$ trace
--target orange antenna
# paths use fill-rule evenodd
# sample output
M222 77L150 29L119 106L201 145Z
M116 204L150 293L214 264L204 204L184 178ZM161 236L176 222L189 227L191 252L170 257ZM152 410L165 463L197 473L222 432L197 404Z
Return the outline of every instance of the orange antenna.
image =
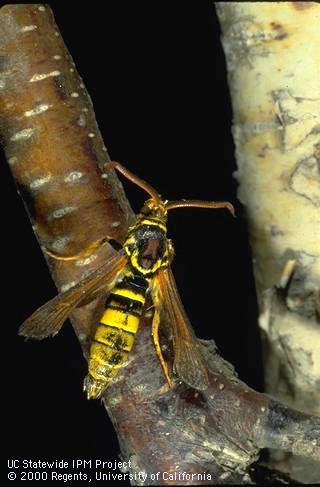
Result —
M114 168L122 174L128 179L135 184L147 192L151 197L154 201L155 203L160 205L162 202L161 198L157 191L149 184L145 181L141 179L137 176L132 173L121 164L116 161L112 161L106 164L105 163L105 167L110 168L110 167Z
M235 218L235 211L233 205L229 202L225 201L221 202L208 201L196 200L180 200L176 201L168 202L165 206L166 210L168 211L176 208L187 207L210 208L208 209L227 208Z

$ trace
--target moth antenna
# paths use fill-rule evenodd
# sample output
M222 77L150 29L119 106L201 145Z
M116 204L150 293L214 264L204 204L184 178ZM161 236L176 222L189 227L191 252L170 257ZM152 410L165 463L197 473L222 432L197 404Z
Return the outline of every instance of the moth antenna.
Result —
M161 198L157 191L148 183L132 173L120 163L116 161L112 161L105 164L106 169L113 168L119 172L129 180L141 188L149 194L156 204L160 205L162 202Z
M190 207L205 208L212 209L225 208L229 210L231 214L235 217L235 211L233 205L229 202L225 201L219 202L210 201L194 200L180 200L178 201L174 201L166 203L165 207L167 211L177 208L186 207Z

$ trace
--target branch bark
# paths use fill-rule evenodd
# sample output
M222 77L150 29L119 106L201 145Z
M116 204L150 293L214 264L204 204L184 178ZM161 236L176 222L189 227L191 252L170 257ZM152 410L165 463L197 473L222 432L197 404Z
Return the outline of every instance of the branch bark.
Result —
M8 5L1 9L1 133L7 159L21 195L24 201L40 245L56 254L67 255L77 254L92 242L108 235L119 242L125 237L129 223L134 217L118 179L109 178L102 172L103 164L110 160L99 131L94 115L90 98L60 35L49 7L35 5ZM67 262L52 260L45 254L53 278L59 290L66 290L95 269L113 253L113 247L106 245L89 259ZM86 322L91 320L95 305L76 311L73 317L73 325L83 348L87 348L90 332Z
M319 325L320 289L320 241L319 237L320 217L320 151L319 129L320 125L320 51L319 47L320 7L318 2L221 2L216 5L222 27L234 116L233 130L238 164L239 197L247 210L260 310L260 324L265 350L265 374L267 391L288 405L315 415L320 415L320 330ZM278 454L274 456L278 464L302 481L320 481L320 467L307 461Z
M102 171L103 163L108 159L95 119L90 100L70 56L63 43L49 8L41 5L12 5L1 8L0 16L0 36L3 64L1 68L1 135L8 162L26 204L40 245L64 254L76 254L93 241L108 235L119 241L123 240L133 214L116 177L107 178ZM261 448L272 447L319 459L320 454L319 437L320 428L319 419L291 409L249 388L237 378L233 368L218 355L213 342L202 342L210 372L210 386L203 394L181 385L168 393L150 335L150 327L147 321L142 325L129 361L106 392L103 401L117 431L123 458L131 461L130 474L145 472L148 484L193 484L254 483L250 475L250 467L257 459ZM107 246L98 251L92 259L80 260L73 263L47 260L58 289L67 289L101 264L114 250ZM85 354L99 309L99 303L93 303L73 313L72 322ZM138 485L139 479L132 478L132 483Z

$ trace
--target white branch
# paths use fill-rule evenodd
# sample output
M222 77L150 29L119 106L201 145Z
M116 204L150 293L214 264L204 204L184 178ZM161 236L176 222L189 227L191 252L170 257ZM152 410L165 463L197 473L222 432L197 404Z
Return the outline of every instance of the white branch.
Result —
M248 217L260 309L260 323L264 340L267 391L294 407L316 415L320 413L320 338L319 315L320 261L320 4L313 2L218 2L217 9L222 27L234 116L233 130L238 166L239 198L245 206ZM295 476L305 482L308 471L310 481L320 480L320 471L308 468ZM301 467L296 459L292 472Z

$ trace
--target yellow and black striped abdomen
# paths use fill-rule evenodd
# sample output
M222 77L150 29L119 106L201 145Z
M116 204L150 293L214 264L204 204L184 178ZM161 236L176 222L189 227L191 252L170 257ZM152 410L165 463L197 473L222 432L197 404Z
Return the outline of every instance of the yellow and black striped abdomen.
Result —
M127 276L113 288L109 298L104 312L97 327L91 346L88 371L88 375L85 379L84 387L87 392L88 398L95 398L99 396L119 370L132 348L139 325L145 301L146 292L148 287L148 281L143 277L132 274Z

